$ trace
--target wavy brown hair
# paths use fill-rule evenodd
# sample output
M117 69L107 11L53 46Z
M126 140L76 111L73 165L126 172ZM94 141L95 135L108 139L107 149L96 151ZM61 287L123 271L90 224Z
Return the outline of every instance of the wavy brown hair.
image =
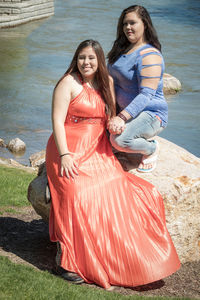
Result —
M116 39L113 44L112 48L108 54L108 61L111 65L112 64L117 60L120 55L126 52L126 50L130 44L123 31L123 22L126 14L130 13L131 12L135 12L139 18L143 21L144 27L144 33L146 42L150 44L156 48L160 51L161 51L161 45L158 39L158 37L150 16L147 10L142 6L137 5L133 5L123 10L119 18L118 22Z
M110 86L109 74L106 65L105 58L103 50L101 46L97 41L90 39L91 40L86 40L80 43L76 50L69 67L67 70L57 83L55 87L56 88L59 83L63 78L69 74L74 73L79 73L81 77L82 77L78 69L77 62L79 53L85 48L89 46L91 46L97 56L98 66L95 76L95 80L101 93L103 99L106 105L106 113L111 116L113 116L116 114L114 101L111 99L113 98L111 93Z

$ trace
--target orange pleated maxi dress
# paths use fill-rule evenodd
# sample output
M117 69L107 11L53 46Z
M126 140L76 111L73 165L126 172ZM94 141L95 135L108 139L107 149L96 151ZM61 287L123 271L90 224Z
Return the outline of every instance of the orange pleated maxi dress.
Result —
M46 151L46 161L47 173L52 199L49 223L50 240L54 242L59 242L61 249L61 266L65 269L77 273L88 283L94 283L108 289L111 285L122 286L135 286L142 285L159 280L175 272L181 265L174 246L166 227L164 207L162 197L152 184L134 175L124 171L116 157L112 154L112 149L106 134L106 124L105 105L99 92L82 83L83 88L80 94L70 102L65 122L66 137L69 150L75 154L78 165L78 176L69 179L65 176L61 177L60 172L60 159L53 135L49 139Z

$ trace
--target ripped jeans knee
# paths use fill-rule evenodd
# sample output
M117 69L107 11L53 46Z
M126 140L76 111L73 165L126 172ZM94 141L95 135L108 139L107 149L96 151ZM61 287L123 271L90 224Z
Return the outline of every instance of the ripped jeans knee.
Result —
M155 150L155 145L150 139L160 133L164 129L161 126L160 121L155 117L153 117L145 112L142 112L139 116L134 119L132 119L126 123L126 127L124 131L119 135L115 135L111 134L110 137L110 141L113 147L119 151L123 152L132 153L140 153L146 155L152 154Z

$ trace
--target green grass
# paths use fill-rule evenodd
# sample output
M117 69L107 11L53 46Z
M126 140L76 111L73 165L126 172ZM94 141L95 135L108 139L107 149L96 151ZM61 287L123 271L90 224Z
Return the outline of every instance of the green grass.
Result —
M3 300L124 300L128 299L139 300L151 299L158 300L171 300L180 299L180 298L158 297L153 296L153 298L142 296L127 296L114 292L107 292L101 289L96 289L89 285L87 286L70 284L62 279L47 272L36 270L30 266L12 263L8 258L0 256L0 299ZM18 208L29 205L27 198L27 191L29 183L36 177L36 174L31 174L25 171L0 165L0 213L4 211L15 213L15 208ZM190 298L181 298L186 300Z
M17 264L10 262L8 258L4 257L0 257L0 264L1 268L0 277L0 299L3 300L126 300L133 299L138 300L153 299L157 300L160 299L164 300L171 299L180 299L178 298L154 297L152 298L140 296L125 296L115 292L109 292L91 287L90 285L86 286L76 285L70 284L64 280L45 271L39 271L32 268L28 266Z
M17 213L19 212L11 207L7 207L9 208L5 207L0 207L0 215L3 215L4 212L15 214L19 214Z
M29 183L33 180L33 179L37 175L33 173L29 173L23 170L15 168L8 167L1 165L0 166L0 206L1 212L7 210L5 209L10 209L9 206L15 207L19 207L26 206L30 205L30 204L27 199L27 191Z

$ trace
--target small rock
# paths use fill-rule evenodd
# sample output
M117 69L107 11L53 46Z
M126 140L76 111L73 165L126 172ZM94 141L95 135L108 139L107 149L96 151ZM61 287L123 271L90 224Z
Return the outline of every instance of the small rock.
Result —
M163 76L163 91L165 95L175 94L179 91L181 90L181 84L179 80L173 76L167 73L164 73Z
M10 151L15 153L24 152L26 149L26 145L21 139L17 138L10 140L7 146L7 147Z
M3 139L0 138L0 147L6 147L6 145Z
M3 157L0 157L0 164L8 165L16 167L23 166L21 164L16 161L12 159L8 159Z
M44 150L41 151L31 155L29 158L30 163L31 167L38 167L44 163L45 161L45 157L46 151Z
M21 164L18 162L12 159L8 159L3 157L0 157L0 165L5 165L9 167L12 167L24 170L30 173L35 173L35 175L38 171L38 168L29 167Z

